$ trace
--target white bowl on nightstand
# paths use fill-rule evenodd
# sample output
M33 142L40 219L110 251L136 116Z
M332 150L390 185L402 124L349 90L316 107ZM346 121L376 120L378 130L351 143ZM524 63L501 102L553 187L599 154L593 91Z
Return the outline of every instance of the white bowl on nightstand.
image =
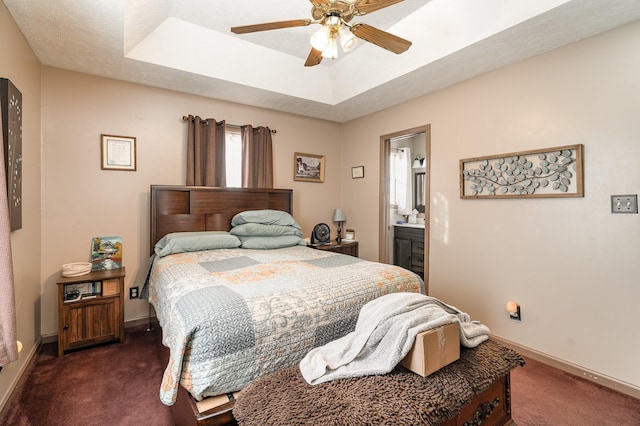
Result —
M62 265L62 275L65 277L72 277L79 276L87 274L91 271L91 263L81 262L76 262L74 263L68 263Z

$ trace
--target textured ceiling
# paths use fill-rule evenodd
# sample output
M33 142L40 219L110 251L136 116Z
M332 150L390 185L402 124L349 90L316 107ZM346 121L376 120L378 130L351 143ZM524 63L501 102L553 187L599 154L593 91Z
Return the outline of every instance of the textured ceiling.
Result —
M154 86L240 103L340 122L344 122L434 91L498 68L633 21L640 19L640 0L408 0L355 19L412 41L412 46L407 52L397 55L361 40L355 50L314 67L303 66L310 49L309 38L319 27L315 25L240 35L230 33L229 27L275 21L310 18L311 4L306 0L250 0L238 1L204 0L3 0L40 61L44 65Z

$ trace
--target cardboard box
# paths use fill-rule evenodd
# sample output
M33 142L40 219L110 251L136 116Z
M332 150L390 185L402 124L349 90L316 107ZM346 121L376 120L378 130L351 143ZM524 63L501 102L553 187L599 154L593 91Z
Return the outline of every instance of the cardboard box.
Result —
M399 364L424 377L459 359L460 353L459 324L453 323L420 333L416 337L413 347L407 355Z

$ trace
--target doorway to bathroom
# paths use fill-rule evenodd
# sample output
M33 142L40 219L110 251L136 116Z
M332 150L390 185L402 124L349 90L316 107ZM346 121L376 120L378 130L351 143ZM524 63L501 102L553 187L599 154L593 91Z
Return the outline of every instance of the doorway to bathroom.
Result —
M414 258L407 261L414 266L412 270L424 277L425 288L428 292L429 198L430 150L430 124L381 136L380 195L379 254L380 263L405 264L407 260L394 259L398 254L398 242L403 247L404 241L395 241L394 235L410 233L419 235L423 241L413 244L418 248L408 254ZM406 250L402 250L402 256L407 255ZM400 227L402 232L396 232Z

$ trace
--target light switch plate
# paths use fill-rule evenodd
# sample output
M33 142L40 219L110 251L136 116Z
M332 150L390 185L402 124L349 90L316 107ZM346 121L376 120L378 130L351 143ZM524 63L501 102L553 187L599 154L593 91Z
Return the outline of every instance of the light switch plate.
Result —
M611 195L611 213L638 213L638 208L637 194L631 195Z

